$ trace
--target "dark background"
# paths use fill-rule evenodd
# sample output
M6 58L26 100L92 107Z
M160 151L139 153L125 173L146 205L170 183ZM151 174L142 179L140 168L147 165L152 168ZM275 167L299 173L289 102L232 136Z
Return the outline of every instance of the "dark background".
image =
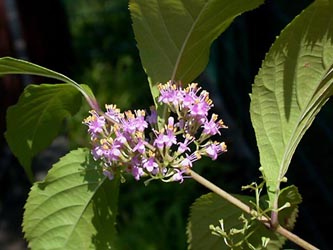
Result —
M85 0L49 1L0 0L0 56L11 56L25 59L62 73L79 82L90 84L100 103L115 103L122 109L137 108L146 108L152 104L146 78L141 66L132 30L126 0ZM204 87L210 91L215 104L214 111L220 114L229 128L224 135L229 151L216 162L197 164L196 170L213 182L230 192L240 193L240 187L258 180L259 172L259 160L254 133L250 120L249 109L251 85L265 55L281 30L312 1L298 0L270 0L256 10L240 15L212 46L210 63L198 80ZM121 186L119 217L118 226L124 249L186 249L186 239L185 230L189 207L195 199L208 191L192 181L186 181L183 185L175 184L152 183L146 188L143 183L130 180ZM303 198L294 232L321 249L330 249L330 234L327 229L333 222L331 214L333 203L332 195L333 129L332 101L330 100L320 113L298 147L288 172L288 184L296 184ZM31 185L27 179L24 172L10 152L3 137L0 137L0 250L16 250L27 249L21 231L23 207ZM34 171L38 179L42 179L53 162L72 148L87 145L84 128L80 122L87 114L88 107L83 107L77 116L66 124L66 131L46 150L34 160ZM25 84L47 82L51 81L38 77L7 76L0 79L0 120L1 136L5 130L5 112L8 106L15 104ZM289 242L285 247L299 249Z

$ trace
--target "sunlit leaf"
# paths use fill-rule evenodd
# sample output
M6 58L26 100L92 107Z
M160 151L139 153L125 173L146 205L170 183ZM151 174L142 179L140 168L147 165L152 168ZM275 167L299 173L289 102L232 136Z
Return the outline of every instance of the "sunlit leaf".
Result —
M110 249L116 249L116 235L115 222L117 206L119 183L118 179L110 180L103 175L101 169L98 165L92 158L88 149L79 149L71 152L62 158L52 168L43 182L38 182L34 184L30 192L25 208L23 227L25 237L29 243L29 247L34 250L40 250L57 249L61 250Z
M133 27L143 66L149 78L154 99L157 95L156 83L161 82L165 82L169 80L180 80L184 83L188 83L194 80L204 69L208 62L210 46L215 39L228 27L235 17L244 12L255 8L264 2L263 0L205 0L184 0L180 1L176 0L131 0L129 5L133 23Z
M251 118L255 130L260 156L260 161L267 184L271 205L278 192L280 183L287 171L296 148L302 137L313 121L317 114L333 92L333 20L332 16L333 4L324 0L317 0L305 10L288 25L275 42L268 53L256 78L253 86L251 100Z
M49 145L57 136L63 122L64 118L72 116L78 111L81 105L82 98L78 91L77 91L68 84L43 84L39 85L28 85L22 94L17 104L7 109L7 130L5 134L6 139L11 150L18 159L20 163L25 169L30 179L33 180L31 166L31 161L34 156Z

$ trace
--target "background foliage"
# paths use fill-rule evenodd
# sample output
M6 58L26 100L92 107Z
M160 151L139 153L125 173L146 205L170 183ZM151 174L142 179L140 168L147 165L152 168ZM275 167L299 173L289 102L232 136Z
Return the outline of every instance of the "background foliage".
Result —
M230 191L239 192L239 186L254 180L257 174L258 156L252 127L249 117L249 96L251 85L265 55L275 38L289 21L312 1L267 1L264 5L257 9L244 14L237 18L226 31L213 45L210 57L210 63L205 71L200 77L200 81L213 95L216 110L220 113L230 128L226 135L229 148L228 154L220 158L224 168L203 168L203 175ZM124 214L120 213L121 222L119 226L128 232L123 231L124 239L132 239L137 245L139 238L153 249L155 247L168 249L172 248L185 249L184 243L185 237L182 233L185 223L183 219L188 213L187 207L198 196L192 195L196 190L198 195L206 192L192 183L188 183L182 187L172 184L165 186L154 183L147 189L134 184L121 186L126 194L131 193L134 197L126 195L125 202L120 201L120 205L125 207ZM288 178L299 187L301 193L304 198L301 206L300 217L305 219L298 220L295 231L301 230L303 236L305 232L309 240L313 237L325 244L324 235L315 221L321 216L315 216L318 204L326 204L325 210L329 211L333 204L329 194L332 190L332 185L326 182L315 181L316 177L325 177L329 172L326 161L330 158L328 149L332 144L332 133L328 126L332 123L332 106L327 104L303 140L292 162ZM112 49L122 50L126 44L128 52L131 47L131 56L138 62L138 56L128 16L116 11L122 9L125 13L127 7L123 1L114 1L110 4L106 2L101 10L101 0L98 4L90 3L90 11L97 7L99 16L97 23L102 26L104 19L105 31L112 26L107 20L122 16L122 22L129 28L126 34L129 39L123 40L125 34L116 27L105 37L99 36L97 32L103 29L93 29L95 37L110 41L116 41ZM312 146L317 136L325 137L327 146L315 152ZM136 237L136 225L148 236ZM148 221L152 222L154 230L145 231ZM303 170L306 177L302 180L297 179L298 173ZM158 199L153 195L158 189L162 194L163 199ZM321 193L317 204L310 201L315 198L315 193ZM177 230L167 230L171 235L165 234L164 228L177 228ZM310 179L313 184L311 191L307 189ZM114 50L110 58L118 55ZM153 237L157 231L160 237ZM108 15L107 10L115 15ZM76 25L72 18L71 24ZM158 212L154 217L156 207ZM143 83L147 82L143 76ZM131 90L123 85L127 91ZM186 192L187 188L193 192ZM169 242L169 238L176 239ZM99 55L108 55L103 52ZM141 211L150 211L147 214ZM114 36L119 37L118 42ZM80 51L86 51L81 47ZM150 239L149 245L146 239ZM139 72L143 73L139 67Z
M255 144L254 134L249 117L249 98L248 94L251 90L251 84L269 47L282 28L311 1L268 1L258 9L238 17L225 33L214 43L208 67L200 77L200 81L212 93L216 110L230 127L226 135L230 151L218 162L213 164L217 167L207 166L204 162L196 167L198 171L218 185L231 192L240 192L240 186L256 180L258 165L258 154ZM99 1L85 0L70 1L62 1L67 9L75 57L74 69L71 78L81 83L83 81L91 86L100 103L116 103L122 108L137 108L146 107L152 104L146 78L141 66L132 31L126 0ZM130 181L121 186L118 230L122 239L124 249L186 249L185 229L189 206L194 200L206 191L193 182L188 182L183 185L155 183L146 188L140 183ZM322 214L327 213L333 208L332 189L332 176L329 163L332 162L333 135L330 126L333 117L332 100L323 110L304 138L293 160L288 177L299 189L303 197L303 202L300 208L300 218L296 225L295 231L311 242L315 242L322 249L328 248L329 236L320 226L321 222L330 223L331 218L323 218ZM78 123L86 115L87 107L78 114L76 122L69 124L71 131L68 136L81 145L86 143L83 126ZM318 137L322 143L318 144Z

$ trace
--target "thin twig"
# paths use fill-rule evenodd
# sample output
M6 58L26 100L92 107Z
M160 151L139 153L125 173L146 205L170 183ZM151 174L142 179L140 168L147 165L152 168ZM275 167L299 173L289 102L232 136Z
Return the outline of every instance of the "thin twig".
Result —
M212 191L223 198L239 208L243 211L251 215L253 215L269 229L273 230L306 250L319 250L319 249L286 229L279 225L272 227L271 220L270 218L263 216L259 216L258 213L240 200L231 195L214 184L195 172L189 169L187 173L196 181Z

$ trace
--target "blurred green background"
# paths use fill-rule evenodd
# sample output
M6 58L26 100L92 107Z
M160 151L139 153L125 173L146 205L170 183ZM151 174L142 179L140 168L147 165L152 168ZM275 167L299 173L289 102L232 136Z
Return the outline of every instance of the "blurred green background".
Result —
M54 26L47 38L54 42L54 48L49 42L43 53L45 62L38 53L28 53L31 61L63 73L78 82L88 84L92 89L101 105L114 103L122 109L148 108L153 102L150 94L146 76L142 68L132 29L127 0L63 0L57 1L28 3L17 1L20 12L28 11L28 4L39 8L33 11L46 12L31 28L43 33L43 24L49 28ZM251 85L265 55L281 29L312 1L300 0L272 0L255 10L241 15L213 45L209 65L197 81L209 91L215 104L214 109L230 128L222 135L228 146L229 151L214 162L204 160L195 164L195 170L230 193L241 193L241 186L255 181L259 182L259 162L254 133L250 122L249 109ZM209 192L194 181L186 180L183 184L151 182L146 188L143 183L129 180L121 186L118 227L122 249L138 249L153 250L186 249L186 225L190 206L199 196ZM332 100L324 108L302 141L295 155L288 175L289 183L298 186L304 199L295 231L299 235L322 249L328 249L330 245L330 235L322 226L333 224L333 219L329 212L333 209L332 188L332 173L331 168L333 160ZM20 237L19 227L25 199L29 190L29 186L19 166L11 169L1 167L1 183L5 188L1 193L0 219L5 217L9 206L17 206L12 219L17 230L7 229ZM85 127L81 123L82 119L87 116L88 106L84 105L77 116L66 123L65 142L65 151L80 146L89 146ZM11 187L19 185L23 186L16 202L10 202ZM0 249L7 249L12 240L3 240L0 236ZM52 23L52 16L48 16L51 2L58 8L58 13L53 6L55 18ZM35 161L43 167L36 167L36 172L49 165L40 163L44 158ZM298 248L289 243L286 247ZM27 39L27 48L29 52L29 43Z

